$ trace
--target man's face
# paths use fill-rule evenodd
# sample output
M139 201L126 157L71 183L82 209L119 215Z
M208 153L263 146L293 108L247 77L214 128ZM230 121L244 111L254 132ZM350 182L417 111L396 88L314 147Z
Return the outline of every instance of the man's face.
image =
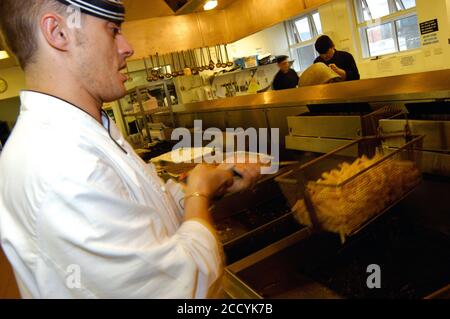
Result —
M133 54L133 49L123 36L119 25L105 20L86 15L83 20L82 28L77 32L73 58L75 59L77 68L76 73L81 86L89 92L94 97L104 102L108 102L116 100L124 96L126 92L125 83L128 78L119 71L126 67L126 59Z
M286 73L288 72L290 68L290 64L288 60L288 59L285 60L279 63L278 64L279 67L282 72Z
M324 54L320 54L320 56L324 61L328 61L332 59L335 53L335 48L331 48Z

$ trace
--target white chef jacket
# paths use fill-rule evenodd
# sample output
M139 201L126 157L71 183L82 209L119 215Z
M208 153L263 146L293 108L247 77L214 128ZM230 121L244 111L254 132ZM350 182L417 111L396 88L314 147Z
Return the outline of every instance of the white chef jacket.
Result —
M183 213L177 201L183 197L180 185L170 182L165 185L157 175L154 168L141 160L125 140L113 122L104 113L103 126L92 117L77 107L60 99L39 92L23 91L21 95L21 111L16 125L0 157L0 236L3 249L13 267L22 298L203 298L208 296L208 291L221 275L222 253L213 230L200 220L183 221Z

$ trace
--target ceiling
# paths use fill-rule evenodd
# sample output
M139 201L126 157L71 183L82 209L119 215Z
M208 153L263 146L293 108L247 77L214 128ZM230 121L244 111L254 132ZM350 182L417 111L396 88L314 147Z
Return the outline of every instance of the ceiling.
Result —
M125 6L127 11L126 16L127 21L139 20L142 19L159 17L163 16L174 15L174 12L170 8L165 2L164 0L122 0ZM218 0L219 2L217 9L224 9L232 3L239 0ZM204 10L202 8L203 4L202 2L195 11L199 12Z
M127 21L139 20L142 19L159 17L173 15L175 14L165 2L164 0L122 0L125 6L127 11ZM8 59L0 60L0 69L5 68L13 67L19 65L13 57ZM238 0L218 0L219 4L216 10L223 9L227 7ZM198 8L193 11L198 12L203 11L203 3L201 3ZM195 1L197 0L190 0Z

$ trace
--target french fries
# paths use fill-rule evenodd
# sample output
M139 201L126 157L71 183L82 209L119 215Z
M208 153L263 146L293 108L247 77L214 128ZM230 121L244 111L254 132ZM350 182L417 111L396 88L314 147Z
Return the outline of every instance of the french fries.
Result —
M350 234L368 220L380 213L387 207L403 196L407 192L417 185L422 177L414 162L389 159L380 162L382 156L378 154L371 159L364 156L357 159L351 164L345 162L340 164L337 169L322 174L321 178L314 183L308 183L307 187L316 213L318 222L322 229L346 236ZM294 204L293 211L296 218L302 225L312 225L311 220L303 199ZM370 166L371 168L359 175L358 174Z

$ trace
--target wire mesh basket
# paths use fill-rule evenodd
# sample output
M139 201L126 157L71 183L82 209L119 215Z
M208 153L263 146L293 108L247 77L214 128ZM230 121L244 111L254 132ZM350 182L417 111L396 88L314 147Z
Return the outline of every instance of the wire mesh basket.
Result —
M406 138L404 145L398 148L391 148L386 146L385 142L392 138L399 138L397 135L364 137L275 178L291 206L294 215L301 224L323 230L340 234L342 241L347 237L356 233L371 221L402 199L421 182L421 173L420 169L421 157L420 147L423 141L423 136L412 136L402 135Z

